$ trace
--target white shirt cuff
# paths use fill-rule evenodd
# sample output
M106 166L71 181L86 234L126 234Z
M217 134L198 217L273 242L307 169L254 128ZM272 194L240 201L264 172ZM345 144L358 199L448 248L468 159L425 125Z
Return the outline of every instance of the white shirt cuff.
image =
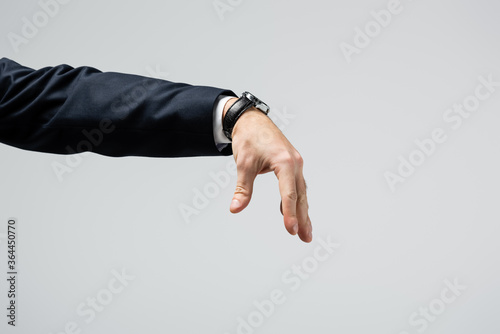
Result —
M225 104L230 99L235 97L233 96L220 95L217 99L214 105L213 118L213 131L214 139L216 146L219 151L222 151L227 145L231 143L231 141L225 135L223 131L222 121L222 117Z

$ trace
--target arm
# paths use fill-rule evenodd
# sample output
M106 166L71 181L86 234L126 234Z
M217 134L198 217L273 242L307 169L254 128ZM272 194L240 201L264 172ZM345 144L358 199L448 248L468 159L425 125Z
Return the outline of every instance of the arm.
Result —
M235 96L234 92L211 87L197 86L119 73L103 73L91 67L74 68L64 65L34 70L20 65L4 57L0 61L0 142L27 150L64 154L90 151L109 156L137 156L168 157L221 155L214 144L212 119L214 102L220 94ZM230 150L222 151L224 155L232 154Z
M293 235L298 234L303 241L310 242L312 238L305 183L302 172L303 161L301 156L269 118L255 108L248 109L238 120L232 132L232 142L222 153L217 150L214 139L214 105L221 95L236 96L233 92L211 87L197 86L119 73L104 73L89 67L74 68L64 65L35 70L20 65L3 57L0 61L0 142L23 149L60 154L76 153L88 151L110 156L130 156L173 157L207 155L233 154L237 165L238 180L230 210L234 213L240 212L249 204L253 188L253 181L257 175L273 171L278 178L281 197L280 209L283 215L286 229ZM236 99L226 100L222 114L222 118Z

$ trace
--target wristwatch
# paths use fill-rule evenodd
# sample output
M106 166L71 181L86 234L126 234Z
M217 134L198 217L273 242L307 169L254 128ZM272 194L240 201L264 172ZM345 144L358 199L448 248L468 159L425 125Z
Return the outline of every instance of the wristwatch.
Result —
M232 131L238 118L247 110L253 106L267 115L270 109L267 104L262 101L249 92L244 92L240 98L228 109L223 120L223 129L224 133L228 139L232 140Z

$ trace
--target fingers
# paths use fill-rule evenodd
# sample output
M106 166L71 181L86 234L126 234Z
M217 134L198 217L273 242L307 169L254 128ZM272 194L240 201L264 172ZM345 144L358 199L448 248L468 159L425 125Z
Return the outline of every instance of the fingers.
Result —
M303 163L301 158L296 159L298 160L291 163L282 162L279 170L275 171L279 180L281 197L280 210L284 217L285 226L289 233L293 235L298 234L301 240L305 242L312 242L312 225L308 214L307 187L302 172Z
M253 184L255 179L257 175L257 170L251 165L239 164L237 167L237 183L234 195L230 206L230 210L232 213L236 213L240 212L247 207L251 199L252 194L253 190Z
M258 174L273 171L278 179L281 199L280 210L283 214L285 227L290 234L299 236L302 241L307 242L312 240L311 223L308 213L308 207L305 182L302 174L303 161L301 156L268 117L257 111L253 113L244 113L233 130L233 140L232 144L233 154L237 163L237 170L238 178L236 188L230 208L231 213L238 213L248 206L252 195L254 180Z
M297 204L297 215L299 226L299 236L302 241L308 242L312 241L312 228L310 220L308 214L308 204L306 190L307 186L300 171L297 176L297 191L298 195Z
M279 182L279 190L282 198L281 202L282 212L283 213L285 226L288 232L293 235L297 234L299 230L299 227L296 210L297 200L297 193L295 177L295 171L293 165L285 165L275 172Z

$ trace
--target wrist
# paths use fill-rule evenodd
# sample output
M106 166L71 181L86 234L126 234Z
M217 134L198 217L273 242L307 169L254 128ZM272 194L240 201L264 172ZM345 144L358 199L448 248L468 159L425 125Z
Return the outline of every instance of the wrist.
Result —
M222 120L223 120L226 114L226 113L229 109L238 99L239 98L235 97L230 99L225 103L225 104L222 115Z
M232 138L235 138L239 132L245 132L249 130L254 130L261 129L270 125L271 123L274 127L274 124L270 118L261 111L255 107L251 107L241 115L235 124L232 133Z
M269 107L263 102L250 93L245 91L240 98L231 98L225 102L222 112L222 118L221 120L226 137L231 140L236 128L251 128L257 125L254 120L262 122L263 118L267 119L262 124L266 122L273 122L268 118L267 114L269 111Z

